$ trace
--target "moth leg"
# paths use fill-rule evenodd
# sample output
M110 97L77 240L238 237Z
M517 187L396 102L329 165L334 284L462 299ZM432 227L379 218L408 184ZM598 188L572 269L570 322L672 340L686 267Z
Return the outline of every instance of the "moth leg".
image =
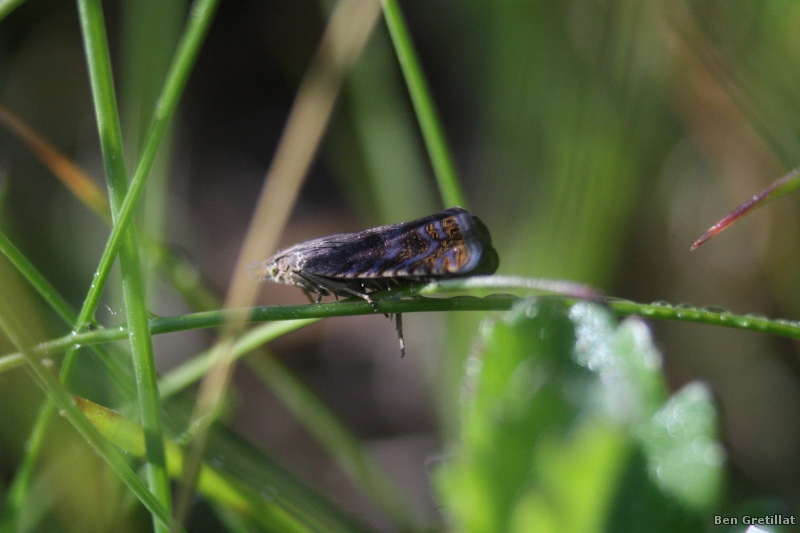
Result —
M361 293L348 287L343 287L342 290L354 296L362 298L368 302L373 309L376 313L378 310L374 300L372 300L366 292Z
M402 313L395 313L395 321L397 333L401 351L401 358L405 357L405 344L403 332L402 321Z
M322 294L318 294L318 296L315 303L318 304L321 302L322 298Z
M352 288L346 283L338 281L306 272L302 272L300 275L312 283L331 293L341 295L344 293L362 298L368 302L375 312L377 311L377 307L375 303L366 292L360 292Z
M315 301L311 294L311 291L305 290L303 290L304 293L308 298L310 302L311 303L315 303ZM319 294L316 303L320 303L319 302L321 298L321 294Z

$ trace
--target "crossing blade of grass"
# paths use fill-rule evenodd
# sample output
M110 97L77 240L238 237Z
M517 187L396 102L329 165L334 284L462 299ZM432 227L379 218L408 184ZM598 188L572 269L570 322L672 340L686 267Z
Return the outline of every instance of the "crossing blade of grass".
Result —
M148 485L154 496L168 512L171 508L171 490L163 442L160 402L151 336L149 330L144 286L135 232L132 226L125 229L120 252L120 261L124 299L137 387L141 421L145 432L147 471ZM79 14L98 128L114 222L119 224L118 215L127 191L127 177L124 161L123 146L109 53L101 2L97 0L78 0ZM170 529L165 523L154 516L153 520L156 533L167 533Z
M44 443L47 428L55 410L55 404L47 400L41 409L27 443L25 456L12 481L5 502L3 517L3 530L13 529L20 509L23 504L39 453ZM21 252L8 239L4 233L0 232L0 250L43 298L71 328L77 321L77 315L68 303ZM133 399L136 395L128 368L121 364L100 346L94 346L93 348L115 384L126 398ZM67 384L75 364L77 351L72 349L72 356L62 364L59 377L62 383Z
M217 0L203 0L196 3L157 107L146 142L146 156L139 164L136 175L141 189L166 126L172 116L217 4ZM4 113L2 117L5 123L23 139L67 186L105 221L110 222L107 201L84 172L56 150L45 140L12 115ZM178 289L189 301L207 304L210 299L208 292L197 282L197 276L186 275L187 266L175 258L161 245L150 243L146 248L160 260L161 265ZM35 424L22 466L18 471L14 484L16 497L12 499L10 505L20 504L24 499L31 473L43 441L47 422L52 417L53 405L44 407ZM69 321L77 332L91 322L118 248L113 245L106 247L88 294L78 318ZM134 394L133 383L125 367L101 353L101 359L109 370L115 384L127 395ZM18 254L18 267L40 293L55 294L41 275L29 276L33 269L22 266L22 254ZM70 349L61 367L62 383L68 380L75 366L77 351ZM63 318L66 308L62 302L57 303L42 294ZM120 216L116 236L120 236L130 217ZM22 359L12 358L4 361L0 368L9 368L8 363L18 363ZM127 212L132 213L137 197L130 197ZM14 255L11 245L9 249L10 257ZM110 241L114 243L113 232Z
M435 174L441 197L446 207L457 206L466 207L466 200L458 178L455 164L428 85L401 10L397 0L382 0L384 15L415 111Z
M102 102L96 102L99 128L105 156L107 147L116 157L104 157L107 165L115 161L120 168L107 168L110 177L120 178L117 183L108 182L119 194L112 191L112 203L115 208L115 223L102 257L89 294L84 304L82 318L94 315L102 288L107 279L123 235L127 228L164 134L182 93L217 6L217 0L198 0L192 7L188 23L155 110L154 115L131 186L130 193L123 199L127 185L122 164L122 144L119 134L119 119L112 88L108 52L102 24L102 15L98 2L80 2L82 13L93 14L90 25L87 17L81 17L88 28L98 30L101 35L93 41L99 48L93 51L87 42L87 57L92 75L92 87L94 92L105 97ZM149 471L153 474L152 483L157 485L161 498L169 500L169 486L163 462L163 450L158 450L162 445L159 430L154 437L149 423L145 423L147 434L154 448L154 460L161 463ZM156 424L158 398L152 359L142 358L137 368L150 376L143 385L147 390L148 417L150 423ZM131 334L131 341L140 342L145 352L150 344L149 333L145 332L143 336ZM133 291L126 294L135 300L136 293L143 298L143 287L140 276ZM111 138L103 134L109 124L111 118ZM132 302L141 317L145 309ZM88 40L94 33L85 30L84 37ZM136 281L135 271L133 277L123 277L136 283ZM98 52L105 61L96 61ZM121 258L123 265L128 263Z
M92 316L99 302L100 294L110 272L120 245L122 235L130 223L137 204L143 191L151 168L168 125L172 118L213 17L219 0L197 0L192 6L188 20L162 91L157 102L152 122L145 138L142 153L130 184L130 188L116 213L115 222L102 255L84 306L88 315Z
M15 303L8 300L9 290L0 290L0 327L25 358L32 377L85 440L106 462L116 474L130 489L152 514L159 527L168 528L172 521L170 514L161 503L155 498L131 469L122 454L111 445L94 427L78 408L70 395L55 376L42 364L37 356L33 354L30 348L34 343L24 324L20 320Z
M192 5L187 23L157 102L152 121L145 137L140 157L132 178L129 189L118 207L116 219L99 264L93 283L104 284L118 250L123 234L131 220L142 193L168 126L173 116L216 10L219 0L196 0Z

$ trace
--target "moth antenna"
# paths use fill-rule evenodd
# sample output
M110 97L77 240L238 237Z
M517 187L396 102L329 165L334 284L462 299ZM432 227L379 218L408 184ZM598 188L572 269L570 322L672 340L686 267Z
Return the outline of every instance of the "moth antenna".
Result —
M401 358L405 357L405 343L403 334L402 321L402 314L398 312L395 316L396 329L398 334L398 336L401 352Z

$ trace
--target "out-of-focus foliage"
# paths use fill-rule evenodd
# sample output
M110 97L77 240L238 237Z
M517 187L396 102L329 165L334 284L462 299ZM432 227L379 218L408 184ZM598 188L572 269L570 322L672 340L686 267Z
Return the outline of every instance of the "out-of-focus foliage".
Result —
M480 346L467 362L462 437L459 445L437 473L437 485L445 507L457 530L472 532L640 531L645 523L649 531L703 531L706 516L721 501L725 454L718 440L718 417L706 385L691 382L667 401L663 391L660 355L653 345L648 328L639 319L627 319L618 326L605 308L583 302L569 308L556 301L527 301L499 319L483 324Z

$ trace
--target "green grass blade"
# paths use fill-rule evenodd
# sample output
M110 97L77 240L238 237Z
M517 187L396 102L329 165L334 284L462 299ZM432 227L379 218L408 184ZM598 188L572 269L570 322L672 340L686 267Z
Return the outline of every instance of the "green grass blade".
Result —
M383 0L384 15L409 92L429 155L443 202L447 206L461 206L466 208L466 201L457 176L456 168L427 83L397 0Z
M123 239L120 254L124 301L129 329L129 337L136 376L141 421L144 428L147 453L147 475L149 488L163 507L169 512L171 508L171 490L163 442L160 399L158 393L156 371L145 298L145 291L134 228L124 228ZM118 213L127 191L127 178L123 154L123 146L109 53L101 3L97 0L78 0L79 12L101 146L115 227L119 222ZM154 516L154 526L157 532L167 533L169 528Z

